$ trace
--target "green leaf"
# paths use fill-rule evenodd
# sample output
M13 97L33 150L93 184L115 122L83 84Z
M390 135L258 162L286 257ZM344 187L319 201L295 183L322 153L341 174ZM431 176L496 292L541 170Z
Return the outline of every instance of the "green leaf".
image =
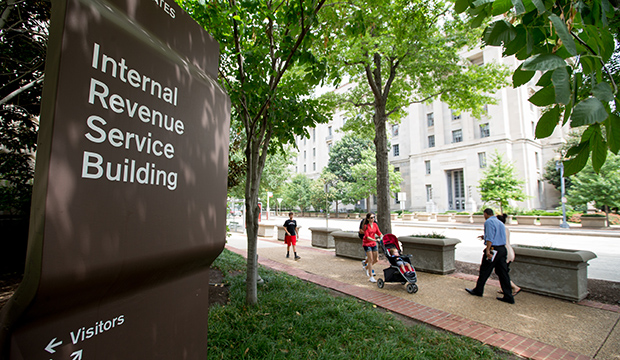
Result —
M555 102L555 93L554 89L552 85L550 85L536 92L532 97L528 98L531 103L540 107L551 105Z
M520 15L525 13L526 11L525 7L522 1L523 0L512 0L512 4L514 5L515 9L516 15Z
M527 60L523 64L523 70L539 71L543 71L552 70L557 68L566 66L566 62L560 57L556 55L552 54L541 54L533 57Z
M542 0L532 0L532 1L536 7L538 11L538 14L541 14L545 12L546 10L546 8Z
M513 40L516 35L516 31L513 25L508 22L504 20L498 20L490 25L485 29L483 38L486 44L494 46L502 46L503 44L507 44Z
M538 86L545 87L551 84L552 84L552 78L554 70L550 70L550 71L545 72L540 78L536 84Z
M603 122L609 115L605 109L602 103L596 98L591 97L580 102L575 106L571 119L571 127L577 127L585 125Z
M609 84L605 82L601 82L596 85L592 91L593 95L602 102L610 102L614 100L613 90Z
M562 127L563 126L565 125L572 114L573 106L573 102L571 101L566 105L562 123Z
M539 139L548 137L552 134L556 127L560 119L559 118L560 113L559 110L559 106L556 106L544 113L538 121L536 128L535 133L536 138Z
M600 128L593 135L589 141L590 145L592 164L595 172L599 173L600 169L605 162L607 154L607 146L602 136Z
M515 88L520 86L529 82L536 72L534 71L525 71L521 70L522 68L522 63L515 71L513 75L513 87Z
M493 3L493 16L495 16L503 14L507 12L511 9L513 5L511 0L495 0Z
M571 98L570 79L566 67L556 69L553 73L552 80L555 90L555 103L567 105Z
M514 55L522 49L527 45L527 33L525 27L521 24L515 27L516 32L514 39L505 45L505 48L503 54L505 56Z
M474 8L479 7L479 6L491 3L492 3L496 0L477 0L472 4Z
M612 113L607 120L606 127L607 142L610 150L616 155L620 150L620 117Z
M465 11L469 8L469 1L467 0L457 0L455 4L455 11L459 14Z
M549 18L552 22L555 28L556 32L562 41L562 42L570 54L574 56L578 54L577 53L575 43L565 23L555 14L550 14Z
M579 153L575 152L577 156L569 160L564 161L564 173L565 177L575 174L583 169L586 165L589 157L590 149L587 142L580 144L577 148L573 147L574 148L569 149L569 154L575 148Z

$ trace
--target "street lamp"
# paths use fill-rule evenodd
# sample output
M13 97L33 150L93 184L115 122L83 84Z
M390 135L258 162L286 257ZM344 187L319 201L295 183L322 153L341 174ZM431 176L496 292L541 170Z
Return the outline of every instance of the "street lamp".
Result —
M569 226L567 222L566 221L566 209L565 205L566 203L565 190L564 167L561 156L557 156L555 162L556 166L556 170L560 170L561 190L561 202L563 218L562 222L560 225L561 228L569 228Z

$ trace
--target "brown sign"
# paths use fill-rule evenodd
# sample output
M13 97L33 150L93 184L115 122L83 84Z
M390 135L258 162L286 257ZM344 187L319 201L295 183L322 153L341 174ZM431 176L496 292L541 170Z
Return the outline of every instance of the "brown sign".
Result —
M2 358L59 360L120 359L206 359L208 267L224 248L230 100L216 82L219 53L218 44L172 1L116 0L54 0L33 196L26 274L20 288L1 312Z

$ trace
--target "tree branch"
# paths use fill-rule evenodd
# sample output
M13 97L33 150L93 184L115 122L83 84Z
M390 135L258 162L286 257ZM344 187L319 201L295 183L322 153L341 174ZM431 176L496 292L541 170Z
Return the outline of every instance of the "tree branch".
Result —
M616 94L618 90L618 88L615 82L609 69L603 61L601 57L586 43L575 34L571 31L570 32L570 33L573 37L575 39L582 45L587 48L590 52L598 57L601 64L608 76L612 84L614 89L613 93Z
M44 74L32 81L30 83L19 88L9 94L4 98L0 101L0 106L5 104L13 98L28 89L44 81Z

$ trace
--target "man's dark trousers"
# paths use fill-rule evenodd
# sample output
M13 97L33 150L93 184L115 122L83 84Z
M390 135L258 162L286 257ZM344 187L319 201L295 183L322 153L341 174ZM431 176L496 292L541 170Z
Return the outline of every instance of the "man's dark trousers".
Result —
M507 258L507 251L505 246L495 246L493 247L497 252L495 258L492 262L487 259L486 254L483 254L482 262L480 266L479 275L476 286L473 290L476 294L483 295L485 284L494 268L499 279L502 291L506 300L513 302L512 290L508 273Z

